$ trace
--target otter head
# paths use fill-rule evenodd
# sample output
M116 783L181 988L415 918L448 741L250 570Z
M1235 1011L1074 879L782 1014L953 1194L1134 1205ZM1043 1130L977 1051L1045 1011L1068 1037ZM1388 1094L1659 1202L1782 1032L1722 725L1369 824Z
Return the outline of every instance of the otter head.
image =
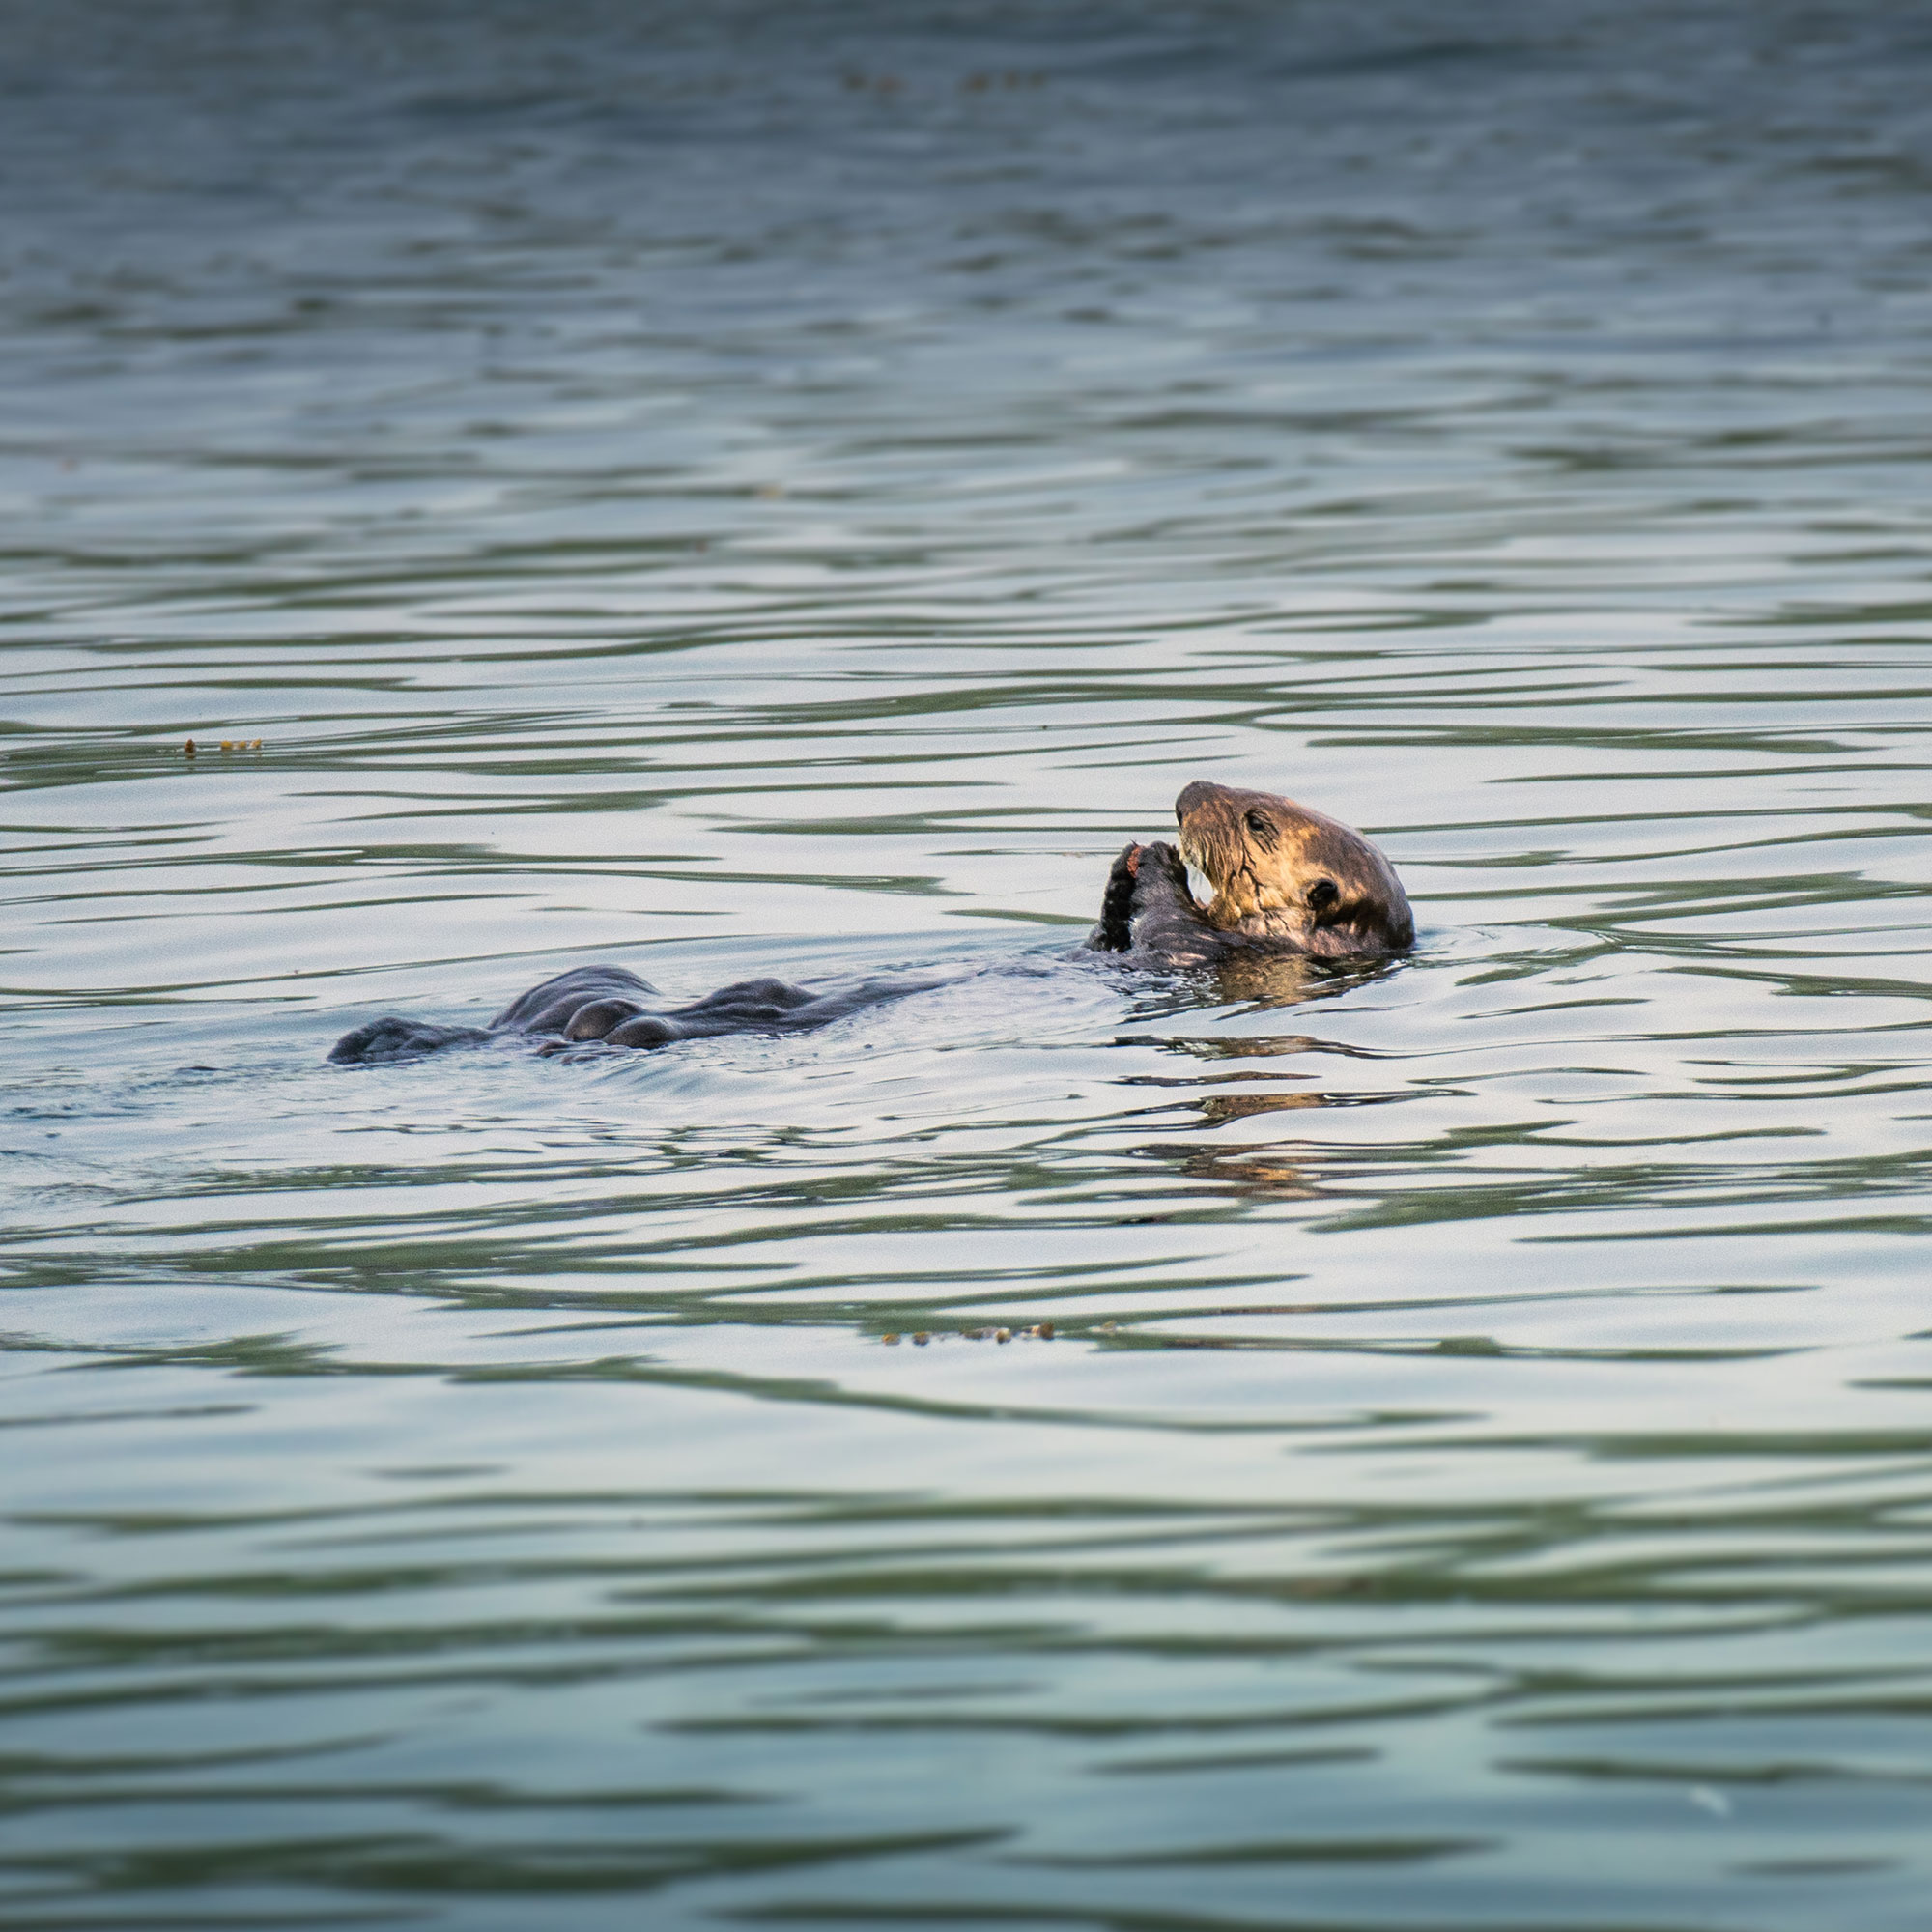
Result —
M1176 802L1179 853L1188 866L1206 877L1214 894L1201 915L1214 928L1322 956L1390 952L1412 944L1413 918L1399 878L1378 848L1348 826L1281 796L1196 781L1186 786Z

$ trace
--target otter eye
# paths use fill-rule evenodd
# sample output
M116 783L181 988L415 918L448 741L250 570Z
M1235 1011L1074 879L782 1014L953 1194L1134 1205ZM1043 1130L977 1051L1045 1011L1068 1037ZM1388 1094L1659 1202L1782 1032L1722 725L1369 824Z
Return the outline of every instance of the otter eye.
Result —
M1331 880L1321 879L1312 884L1307 895L1309 904L1317 910L1323 910L1335 903L1339 896L1339 890Z
M1251 810L1245 815L1245 821L1249 830L1259 837L1265 837L1271 834L1273 829L1265 815L1259 811Z

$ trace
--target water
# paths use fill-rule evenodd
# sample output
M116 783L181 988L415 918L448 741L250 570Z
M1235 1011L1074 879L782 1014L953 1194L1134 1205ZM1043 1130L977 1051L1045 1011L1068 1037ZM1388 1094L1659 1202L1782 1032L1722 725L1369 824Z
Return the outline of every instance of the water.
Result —
M0 130L0 453L5 762L0 1919L18 1928L902 1926L1803 1931L1924 1926L1932 1802L1932 1317L1926 1314L1928 422L1932 39L1909 10L1575 5L831 8L67 6L11 8ZM1069 958L1120 844L1158 834L1190 777L1287 791L1369 829L1401 867L1423 929L1414 957L1379 974L1216 988ZM376 1013L474 1020L550 972L600 958L690 998L731 977L921 971L942 986L818 1034L568 1062L497 1049L370 1071L324 1065L333 1037Z

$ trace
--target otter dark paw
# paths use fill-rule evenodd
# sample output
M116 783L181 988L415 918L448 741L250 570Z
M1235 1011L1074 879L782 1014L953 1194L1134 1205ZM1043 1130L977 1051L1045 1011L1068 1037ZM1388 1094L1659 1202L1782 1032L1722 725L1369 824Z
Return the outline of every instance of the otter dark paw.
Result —
M1173 846L1160 840L1128 846L1114 862L1103 899L1100 920L1086 941L1089 950L1172 957L1177 963L1196 957L1205 939L1213 939L1189 890L1185 864Z
M1131 949L1131 916L1143 848L1137 843L1125 847L1114 860L1104 893L1100 917L1087 943L1094 951L1125 952Z

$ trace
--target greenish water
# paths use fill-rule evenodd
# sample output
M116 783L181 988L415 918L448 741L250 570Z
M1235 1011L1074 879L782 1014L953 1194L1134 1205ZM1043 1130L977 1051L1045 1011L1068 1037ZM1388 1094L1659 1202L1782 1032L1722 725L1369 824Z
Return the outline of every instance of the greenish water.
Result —
M1932 41L1910 14L1871 8L1045 8L245 7L16 7L0 81L0 698L6 914L0 929L0 1921L12 1928L923 1926L1782 1932L1924 1927L1932 1824L1932 1314L1927 1313L1927 899ZM1422 934L1386 971L1233 989L1073 957L1111 859L1199 776L1295 794L1372 832L1404 872ZM376 1013L473 1021L548 973L604 958L689 998L731 978L923 971L940 986L815 1034L568 1060L497 1047L388 1069L326 1066L333 1037Z

